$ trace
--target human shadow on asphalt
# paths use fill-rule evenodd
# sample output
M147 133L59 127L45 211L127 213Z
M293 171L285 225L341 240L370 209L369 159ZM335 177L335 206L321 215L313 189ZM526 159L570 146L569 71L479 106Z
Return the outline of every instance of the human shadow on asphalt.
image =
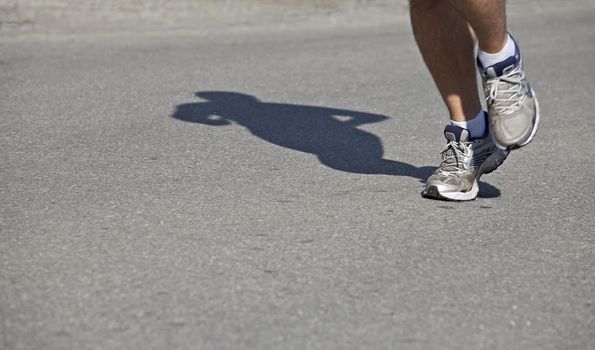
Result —
M203 91L195 93L205 102L179 104L171 117L184 121L216 126L223 126L234 122L245 127L254 135L275 145L316 155L321 163L333 169L358 174L377 174L412 177L424 182L436 167L430 166L417 167L400 161L385 159L382 142L376 135L358 128L361 125L381 122L389 118L383 115L348 110L314 106L262 102L253 96L241 93L220 91ZM487 183L480 183L480 196L486 198L499 197L500 191Z

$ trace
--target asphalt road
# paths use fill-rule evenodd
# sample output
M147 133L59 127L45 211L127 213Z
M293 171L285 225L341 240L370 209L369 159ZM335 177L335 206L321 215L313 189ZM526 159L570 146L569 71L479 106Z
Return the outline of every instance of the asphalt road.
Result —
M497 172L482 178L480 198L465 204L421 199L423 181L438 163L447 116L413 41L407 21L400 19L391 24L335 28L231 31L206 35L187 33L7 40L0 45L0 349L595 349L595 184L595 127L593 90L595 78L595 10L566 8L562 11L510 17L511 26L524 50L528 74L543 108L542 126L534 143L512 154Z

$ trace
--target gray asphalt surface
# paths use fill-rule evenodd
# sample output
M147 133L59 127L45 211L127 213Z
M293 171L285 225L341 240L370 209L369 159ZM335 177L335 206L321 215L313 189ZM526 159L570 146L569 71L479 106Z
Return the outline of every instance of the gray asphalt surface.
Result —
M511 26L524 50L528 73L540 98L544 116L538 138L523 150L515 151L497 172L482 178L480 198L465 204L421 199L422 182L438 163L447 116L403 19L387 25L269 31L252 30L205 35L191 33L10 40L0 42L0 349L595 349L594 138L595 12L590 8L566 8L562 11L510 17Z

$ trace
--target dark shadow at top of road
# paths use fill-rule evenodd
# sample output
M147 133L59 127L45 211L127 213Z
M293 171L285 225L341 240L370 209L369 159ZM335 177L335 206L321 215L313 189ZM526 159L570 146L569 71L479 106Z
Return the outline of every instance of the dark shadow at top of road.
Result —
M214 126L223 126L234 122L245 127L254 135L269 142L283 147L316 155L321 163L333 169L358 174L378 174L412 177L424 181L436 167L428 166L418 167L400 161L385 159L382 142L375 134L357 128L361 125L380 122L389 119L383 115L348 110L314 106L263 102L253 96L241 93L220 91L202 91L194 94L204 102L180 104L176 108L173 117L180 120ZM488 184L482 183L481 192L491 197L498 197L499 190Z

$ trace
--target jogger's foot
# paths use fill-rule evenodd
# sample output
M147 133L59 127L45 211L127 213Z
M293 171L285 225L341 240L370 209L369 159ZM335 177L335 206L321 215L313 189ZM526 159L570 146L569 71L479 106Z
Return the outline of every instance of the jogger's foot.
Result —
M422 196L428 198L445 200L464 201L475 199L479 191L478 181L482 174L489 173L495 170L507 157L509 151L498 149L489 135L479 139L470 139L468 130L449 124L443 132L448 142L442 152L442 162L438 168L427 180Z
M495 144L501 149L511 150L522 147L531 142L536 133L539 121L539 105L533 90L526 78L520 50L515 40L515 54L501 62L484 68L478 60L479 69L482 74L488 110L490 129Z

